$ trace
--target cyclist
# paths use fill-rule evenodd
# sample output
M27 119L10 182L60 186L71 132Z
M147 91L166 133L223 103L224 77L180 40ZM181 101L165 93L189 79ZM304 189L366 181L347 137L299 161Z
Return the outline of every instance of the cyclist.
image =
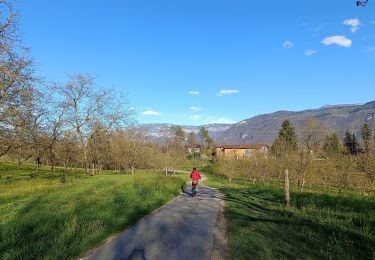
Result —
M200 174L197 170L196 167L194 167L191 173L190 178L192 178L192 195L194 196L196 195L196 191L200 178L201 180L201 176Z

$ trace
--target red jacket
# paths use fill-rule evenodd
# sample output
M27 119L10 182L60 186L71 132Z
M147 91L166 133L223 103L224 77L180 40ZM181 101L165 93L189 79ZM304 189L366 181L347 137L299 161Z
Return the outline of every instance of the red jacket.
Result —
M190 177L191 177L193 181L199 181L200 178L201 180L201 176L199 172L195 170L193 170Z

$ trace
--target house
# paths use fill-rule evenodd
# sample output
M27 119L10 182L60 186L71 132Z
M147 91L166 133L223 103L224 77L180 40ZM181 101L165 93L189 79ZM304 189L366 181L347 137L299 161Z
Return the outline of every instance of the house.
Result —
M201 151L201 146L198 144L196 144L192 146L190 145L186 145L185 147L188 153L189 154L193 154L200 153Z
M270 147L268 145L262 144L239 144L235 145L231 144L224 144L220 145L216 145L216 155L218 158L229 157L239 158L244 157L249 157L253 156L257 154L262 154L265 156L267 156Z

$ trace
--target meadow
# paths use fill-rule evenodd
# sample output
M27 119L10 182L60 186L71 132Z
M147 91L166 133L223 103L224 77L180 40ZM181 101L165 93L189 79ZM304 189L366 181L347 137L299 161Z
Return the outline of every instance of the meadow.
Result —
M225 213L228 225L228 242L231 254L233 259L261 259L375 259L375 198L362 196L354 193L347 195L323 192L320 188L312 188L300 193L295 187L291 192L291 208L285 209L283 204L284 198L283 190L276 185L264 184L254 184L236 180L231 186L226 178L210 174L206 184L220 189L226 195L226 202Z
M169 201L178 193L182 182L179 177L167 176L142 172L138 172L134 175L126 175L111 171L106 171L94 176L86 176L81 169L65 171L61 167L52 172L47 168L41 168L37 175L34 170L34 166L28 165L17 166L16 164L1 162L0 170L0 259L74 259L96 246L104 242L107 237L121 231L145 215Z

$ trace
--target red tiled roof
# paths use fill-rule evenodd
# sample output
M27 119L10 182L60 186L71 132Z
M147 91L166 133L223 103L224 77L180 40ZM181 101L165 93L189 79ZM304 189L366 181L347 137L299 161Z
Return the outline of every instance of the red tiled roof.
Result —
M260 148L267 147L267 148L270 146L263 144L224 144L220 145L217 145L216 148L227 149L262 149Z

